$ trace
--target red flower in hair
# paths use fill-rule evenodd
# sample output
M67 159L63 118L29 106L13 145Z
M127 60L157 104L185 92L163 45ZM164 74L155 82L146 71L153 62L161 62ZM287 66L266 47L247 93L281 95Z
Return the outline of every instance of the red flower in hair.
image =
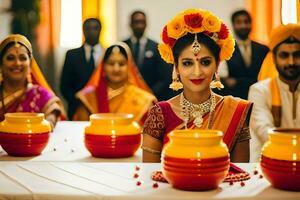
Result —
M176 41L176 39L169 37L168 38L167 27L166 25L163 29L162 35L162 39L165 44L167 44L172 48L174 45Z
M193 28L198 28L202 26L203 17L198 13L196 13L194 14L184 15L184 20L187 25Z
M226 39L227 38L229 34L229 30L228 29L224 23L222 23L221 26L220 30L218 34L219 39Z

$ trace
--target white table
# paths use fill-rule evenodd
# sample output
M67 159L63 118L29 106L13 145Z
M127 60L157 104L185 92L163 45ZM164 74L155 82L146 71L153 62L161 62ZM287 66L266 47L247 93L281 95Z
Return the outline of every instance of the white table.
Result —
M155 182L150 179L150 174L155 170L161 169L161 164L125 163L111 163L71 162L12 162L2 161L0 164L0 199L49 199L58 200L62 199L66 200L71 199L159 199L173 200L182 199L199 199L203 200L218 199L246 199L265 200L300 199L300 192L291 192L274 189L270 185L264 178L260 179L258 175L252 176L250 180L246 181L243 188L238 182L231 186L227 183L222 183L218 189L210 191L200 192L196 192L182 191L174 189L167 183L158 183L158 188L151 187ZM239 166L250 172L253 170L253 164L239 164ZM133 178L134 172L140 175L138 179ZM136 185L136 181L142 181L141 187ZM138 172L134 170L137 165L141 168Z
M40 156L32 157L16 157L8 156L6 152L0 147L0 161L61 161L65 161L88 162L142 162L141 154L142 154L141 148L133 157L118 159L108 159L96 158L92 157L84 145L84 129L88 124L88 122L79 122L65 121L61 121L57 123L57 124L53 132L50 137L49 143Z
M270 185L264 178L260 180L259 176L254 176L242 187L237 183L231 186L227 183L222 183L218 189L205 192L190 192L173 189L169 184L163 183L158 183L159 187L155 189L152 186L154 182L150 178L151 172L162 169L160 164L145 164L141 163L141 150L133 157L121 159L104 159L91 157L89 153L84 146L83 139L84 128L88 122L66 122L59 122L51 136L49 143L41 155L36 157L13 157L9 156L2 150L0 154L0 199L52 199L57 200L64 199L167 199L199 199L203 200L214 199L260 199L264 200L273 199L300 199L300 192L290 192L274 189ZM252 172L255 164L240 164L239 166L243 168L248 172ZM137 179L133 178L134 173L138 173L141 176ZM142 181L142 186L136 186L136 181ZM142 169L137 172L134 170L137 165Z

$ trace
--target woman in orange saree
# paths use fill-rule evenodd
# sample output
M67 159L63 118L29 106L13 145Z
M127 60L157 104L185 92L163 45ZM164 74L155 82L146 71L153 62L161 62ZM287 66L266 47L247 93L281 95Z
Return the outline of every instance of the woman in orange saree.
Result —
M221 96L212 92L211 88L216 88L221 89L223 86L219 80L217 71L219 62L230 58L234 49L234 39L224 23L210 12L198 9L190 9L179 14L164 27L162 34L162 42L159 46L159 51L163 59L169 63L174 64L173 75L173 82L169 87L175 90L183 89L182 93L167 101L158 103L151 108L143 129L143 162L160 162L161 152L163 147L168 141L168 135L172 130L185 128L194 129L217 129L222 131L224 135L223 140L227 145L230 152L230 157L232 162L249 162L249 143L250 135L248 127L252 104L248 101L230 96Z
M77 97L81 103L74 115L74 120L88 120L91 113L130 113L134 115L134 120L143 124L149 107L156 102L156 98L152 95L151 91L142 78L137 69L132 58L132 56L128 47L125 43L120 42L107 48L96 70L87 84L82 90L77 93Z
M33 56L31 43L23 36L16 33L5 38L0 44L0 64L1 68L0 79L0 97L1 101L0 108L0 121L4 120L4 114L8 112L39 112L45 114L45 118L49 121L53 128L59 118L64 118L64 110L59 98L55 95L42 74Z

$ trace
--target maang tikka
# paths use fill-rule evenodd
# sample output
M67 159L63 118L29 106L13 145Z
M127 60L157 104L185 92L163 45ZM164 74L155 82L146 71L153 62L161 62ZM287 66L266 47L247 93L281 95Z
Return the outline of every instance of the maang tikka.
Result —
M195 34L194 41L192 44L191 51L192 49L192 51L195 55L199 53L201 49L201 46L199 42L198 41L197 34Z

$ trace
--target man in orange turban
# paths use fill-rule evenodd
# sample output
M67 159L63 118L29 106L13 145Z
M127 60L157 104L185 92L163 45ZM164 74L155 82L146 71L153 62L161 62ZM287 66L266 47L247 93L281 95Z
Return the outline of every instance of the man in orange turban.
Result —
M252 138L250 145L251 151L251 161L258 161L262 145L267 141L268 133L268 129L273 127L296 128L300 128L300 45L300 24L289 24L287 25L281 25L273 30L271 33L269 47L272 50L266 58L261 69L259 76L260 81L250 87L249 96L249 100L254 102L254 105L250 123L250 127Z

